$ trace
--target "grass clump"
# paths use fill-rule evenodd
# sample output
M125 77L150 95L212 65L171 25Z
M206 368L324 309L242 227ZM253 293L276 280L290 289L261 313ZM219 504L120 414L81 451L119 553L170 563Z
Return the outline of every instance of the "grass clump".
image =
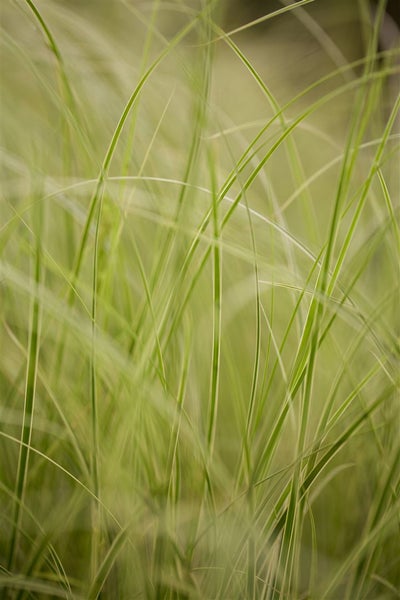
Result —
M7 598L311 598L395 598L400 585L398 551L400 463L398 362L399 158L399 47L379 47L385 2L379 3L373 22L364 1L348 9L319 1L281 2L275 13L230 27L218 1L96 3L6 2L2 13L3 40L2 156L1 299L1 493L0 587ZM356 43L329 26L339 16ZM281 60L288 48L297 51L292 59ZM290 78L293 60L298 76Z

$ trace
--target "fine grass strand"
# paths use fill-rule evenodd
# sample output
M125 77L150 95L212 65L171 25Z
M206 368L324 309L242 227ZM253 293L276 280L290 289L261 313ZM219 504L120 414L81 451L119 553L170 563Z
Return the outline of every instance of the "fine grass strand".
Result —
M34 293L31 308L31 318L27 365L21 437L21 441L15 485L17 501L14 503L13 526L8 556L7 570L12 570L14 566L15 556L18 544L19 531L21 526L21 505L24 500L25 491L29 468L29 448L32 436L36 391L37 374L39 358L40 341L41 311L40 298ZM34 272L34 285L37 290L41 283L42 275L41 238L40 229L42 225L40 212L37 216L37 228L35 253Z

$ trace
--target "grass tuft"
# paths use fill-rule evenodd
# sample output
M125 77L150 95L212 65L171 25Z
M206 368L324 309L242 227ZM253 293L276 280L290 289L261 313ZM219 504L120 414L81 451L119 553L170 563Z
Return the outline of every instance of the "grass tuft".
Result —
M368 1L279 0L261 15L239 0L72 2L23 0L2 6L2 105L1 115L0 359L0 596L14 600L33 598L148 598L173 600L217 598L387 600L400 588L398 548L400 470L399 407L399 176L400 48L383 40L389 4L380 0L372 18Z

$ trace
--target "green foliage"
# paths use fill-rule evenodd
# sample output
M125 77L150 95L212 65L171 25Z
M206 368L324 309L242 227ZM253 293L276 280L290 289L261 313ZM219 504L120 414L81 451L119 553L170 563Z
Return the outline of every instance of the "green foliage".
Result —
M2 85L7 92L2 99L0 271L1 275L0 448L0 588L5 598L112 598L385 599L398 597L400 566L398 551L400 502L399 369L399 139L399 47L379 51L379 30L386 3L380 2L373 24L364 1L338 9L344 29L367 41L363 49L329 25L335 6L321 0L283 1L276 12L225 32L222 5L216 1L115 0L96 4L19 0L5 3L2 16Z

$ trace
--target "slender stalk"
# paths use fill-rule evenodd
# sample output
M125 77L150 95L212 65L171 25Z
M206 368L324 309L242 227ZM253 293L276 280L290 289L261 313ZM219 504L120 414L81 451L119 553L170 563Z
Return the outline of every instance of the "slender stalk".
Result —
M8 554L7 570L12 572L16 565L17 556L22 524L22 508L26 492L28 476L30 452L30 447L33 431L34 416L35 410L36 389L40 346L41 310L40 287L42 283L42 268L41 233L43 225L42 221L43 215L39 203L36 218L36 224L34 238L34 248L33 285L31 307L30 328L24 400L22 424L15 489L15 498L12 524L12 531Z

